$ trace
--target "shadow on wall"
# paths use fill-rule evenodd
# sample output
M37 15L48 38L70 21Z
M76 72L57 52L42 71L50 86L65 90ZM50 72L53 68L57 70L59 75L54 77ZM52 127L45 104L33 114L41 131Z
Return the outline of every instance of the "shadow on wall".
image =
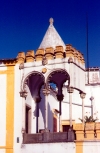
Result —
M45 121L45 98L43 93L42 90L44 87L43 85L40 92L41 100L39 104L39 108L41 112L42 116L41 115L40 117L40 113L39 116L41 122L41 117L43 118L43 122ZM43 124L45 123L43 123L41 123ZM43 128L43 127L42 126L42 128Z
M40 92L40 94L42 99L41 100L39 104L39 108L41 112L42 116L41 117L39 113L39 121L42 122L41 121L45 122L45 98L43 92L42 94L43 85ZM49 101L48 103L48 130L49 128L50 132L53 132L53 114L49 104ZM44 127L44 123L40 123L40 124L40 127L38 128L43 129Z
M50 104L48 102L48 115L49 113L48 118L48 129L51 131L49 132L53 132L53 114L51 109L50 108Z
M36 104L33 112L33 116L37 117L37 115Z

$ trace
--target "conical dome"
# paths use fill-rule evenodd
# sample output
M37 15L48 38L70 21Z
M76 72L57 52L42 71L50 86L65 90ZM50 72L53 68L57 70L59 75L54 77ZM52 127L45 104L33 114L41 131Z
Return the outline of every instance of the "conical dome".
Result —
M39 47L39 48L43 48L44 49L49 47L53 47L55 49L56 46L63 46L65 50L65 45L63 41L58 33L53 25L53 18L50 18L49 23L50 21L50 24L46 32L45 36L44 36L42 41Z

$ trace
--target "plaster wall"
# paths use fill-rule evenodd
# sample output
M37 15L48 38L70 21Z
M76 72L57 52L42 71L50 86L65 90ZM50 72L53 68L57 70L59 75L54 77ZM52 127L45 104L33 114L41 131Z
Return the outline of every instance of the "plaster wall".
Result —
M0 77L0 89L1 87L0 94L0 126L1 124L0 129L0 146L6 146L6 74L1 74ZM1 151L4 152L4 150Z
M21 149L21 153L28 153L26 152L31 153L52 153L50 152L55 153L62 153L60 152L64 153L68 153L66 152L71 153L75 153L75 143L74 142L72 143L68 142L70 143L49 143L35 144L31 144L23 145L23 148Z
M82 91L84 92L85 90L85 75L84 70L83 70L79 67L73 63L69 63L71 64L70 70L71 68L70 72L71 70L70 74L71 78L71 86L77 88Z
M76 65L72 63L69 64L66 60L66 58L64 59L58 59L48 60L48 64L44 66L43 66L41 61L37 62L29 63L25 63L24 66L25 67L24 70L24 77L26 77L29 73L33 71L37 71L42 72L43 67L44 68L48 69L47 70L46 74L44 74L45 78L46 79L49 74L52 70L57 69L59 68L64 69L69 73L70 77L70 85L73 87L75 87L83 91L84 91L85 87L85 74L83 70L81 69Z
M0 149L0 153L5 153L5 149Z
M64 59L55 59L53 60L49 60L48 64L44 66L43 66L41 61L37 62L27 63L24 64L24 77L26 77L29 73L33 71L37 71L42 72L43 67L44 68L47 68L47 70L46 74L42 74L45 76L46 79L50 72L51 71L55 69L61 68L62 69L66 69L66 70L69 74L69 64L67 63L63 63L66 62L62 60Z
M88 103L86 104L91 106L91 102L90 97L93 96L94 97L93 101L93 105L94 117L96 117L97 116L99 120L98 120L100 123L100 108L99 110L100 106L100 101L99 103L100 97L100 85L95 85L97 86L86 86L86 92L87 94L86 95L85 104ZM91 109L90 112L88 109L88 113L89 111L91 115Z
M91 84L100 83L100 70L95 70L97 71L93 70L88 72L86 70L85 75L85 82L87 85L88 81L88 77L89 79L89 83Z
M0 71L2 71L7 70L7 69L6 65L2 64L0 64Z
M100 141L96 142L97 141L93 142L91 141L89 142L83 142L83 153L99 153L100 151Z
M48 101L48 127L51 132L53 132L53 110L55 109L59 110L59 102L50 94L49 94L47 99ZM42 95L42 91L41 90L41 95L42 99L40 103L39 104L40 111L38 112L40 113L39 120L39 129L44 129L44 125L45 113L45 98L43 94Z
M35 101L31 98L31 102L32 106L31 111L31 133L36 133L36 105Z
M20 150L22 142L22 130L23 114L23 102L24 98L20 97L20 94L19 93L21 89L21 83L23 72L23 70L19 70L19 65L16 65L15 68L15 80L14 84L15 83L14 98L14 153L16 153L20 152ZM17 142L17 139L19 139L19 142Z
M74 92L72 94L72 119L76 121L76 122L80 122L81 121L77 118L82 118L82 99L80 97L79 91L78 91L74 89ZM63 102L62 100L62 111L63 109L62 114L62 120L69 120L69 93L68 93L66 88L63 88L63 90L65 90L64 94L65 92L64 96L65 95Z

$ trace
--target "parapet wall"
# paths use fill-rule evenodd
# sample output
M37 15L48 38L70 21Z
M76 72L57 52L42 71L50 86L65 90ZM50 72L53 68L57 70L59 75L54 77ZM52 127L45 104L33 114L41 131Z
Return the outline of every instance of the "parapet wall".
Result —
M80 64L85 65L85 61L82 53L77 50L74 48L73 48L70 44L66 45L66 49L64 50L63 46L56 46L56 48L54 49L51 47L44 49L46 50L42 49L38 49L35 54L34 50L31 50L27 51L26 56L24 52L19 52L17 58L17 63L31 62L38 61L42 61L44 57L48 60L56 59L61 58L59 59L68 58L72 58L75 63L77 61L78 64L82 63Z

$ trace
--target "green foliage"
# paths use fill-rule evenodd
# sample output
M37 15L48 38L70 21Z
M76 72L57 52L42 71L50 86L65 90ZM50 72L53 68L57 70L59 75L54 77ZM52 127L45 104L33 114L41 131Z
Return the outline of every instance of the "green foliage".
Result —
M89 116L84 116L84 124L85 123L94 122L98 120L97 116L95 119L91 116L87 117ZM80 117L79 120L81 120L82 123L83 121Z

